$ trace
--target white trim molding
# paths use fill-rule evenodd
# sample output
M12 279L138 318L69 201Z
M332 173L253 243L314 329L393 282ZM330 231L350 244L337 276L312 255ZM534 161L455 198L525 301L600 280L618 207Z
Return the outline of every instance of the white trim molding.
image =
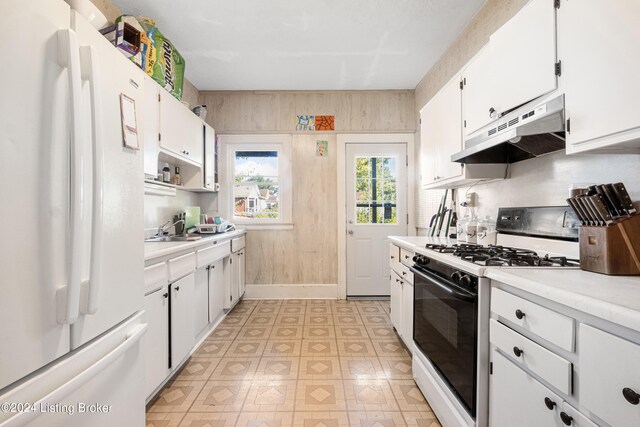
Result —
M337 284L266 284L262 285L246 285L244 298L249 299L337 299Z
M391 133L359 134L337 134L337 187L338 225L337 230L338 236L338 299L346 299L346 275L347 271L346 236L346 190L345 186L346 178L345 167L346 147L347 143L387 144L394 143L405 143L408 161L407 172L407 210L409 217L407 231L410 236L416 235L416 220L415 197L416 180L415 173L414 143L415 133Z

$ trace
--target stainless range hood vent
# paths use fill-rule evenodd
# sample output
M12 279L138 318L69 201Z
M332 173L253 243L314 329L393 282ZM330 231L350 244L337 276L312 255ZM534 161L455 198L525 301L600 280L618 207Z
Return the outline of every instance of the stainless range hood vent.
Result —
M474 137L465 141L465 149L451 157L451 161L467 164L498 163L513 163L564 149L565 145L564 94L547 101L535 100L522 106L507 114L495 122L477 132Z

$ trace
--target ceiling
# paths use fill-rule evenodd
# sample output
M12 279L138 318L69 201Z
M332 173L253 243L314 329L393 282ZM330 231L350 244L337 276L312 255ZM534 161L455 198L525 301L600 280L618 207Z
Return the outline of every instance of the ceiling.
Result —
M483 0L189 0L113 0L123 13L148 16L156 19L159 30L174 43L186 61L186 77L200 90L333 90L412 89L447 49L483 4Z

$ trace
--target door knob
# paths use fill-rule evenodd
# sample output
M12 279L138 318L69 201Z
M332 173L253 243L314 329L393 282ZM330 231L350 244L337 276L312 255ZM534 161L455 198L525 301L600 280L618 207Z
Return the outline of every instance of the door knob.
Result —
M353 230L348 230L348 234L353 235L354 234Z

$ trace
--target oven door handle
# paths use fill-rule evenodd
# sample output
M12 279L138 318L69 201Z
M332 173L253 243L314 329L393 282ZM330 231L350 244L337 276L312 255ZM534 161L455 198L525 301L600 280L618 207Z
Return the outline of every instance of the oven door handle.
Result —
M410 266L410 270L416 275L416 274L426 280L430 283L439 287L443 290L450 294L454 297L462 300L472 302L476 300L477 296L470 293L463 292L460 290L450 287L438 280L433 276L426 272L418 270Z

